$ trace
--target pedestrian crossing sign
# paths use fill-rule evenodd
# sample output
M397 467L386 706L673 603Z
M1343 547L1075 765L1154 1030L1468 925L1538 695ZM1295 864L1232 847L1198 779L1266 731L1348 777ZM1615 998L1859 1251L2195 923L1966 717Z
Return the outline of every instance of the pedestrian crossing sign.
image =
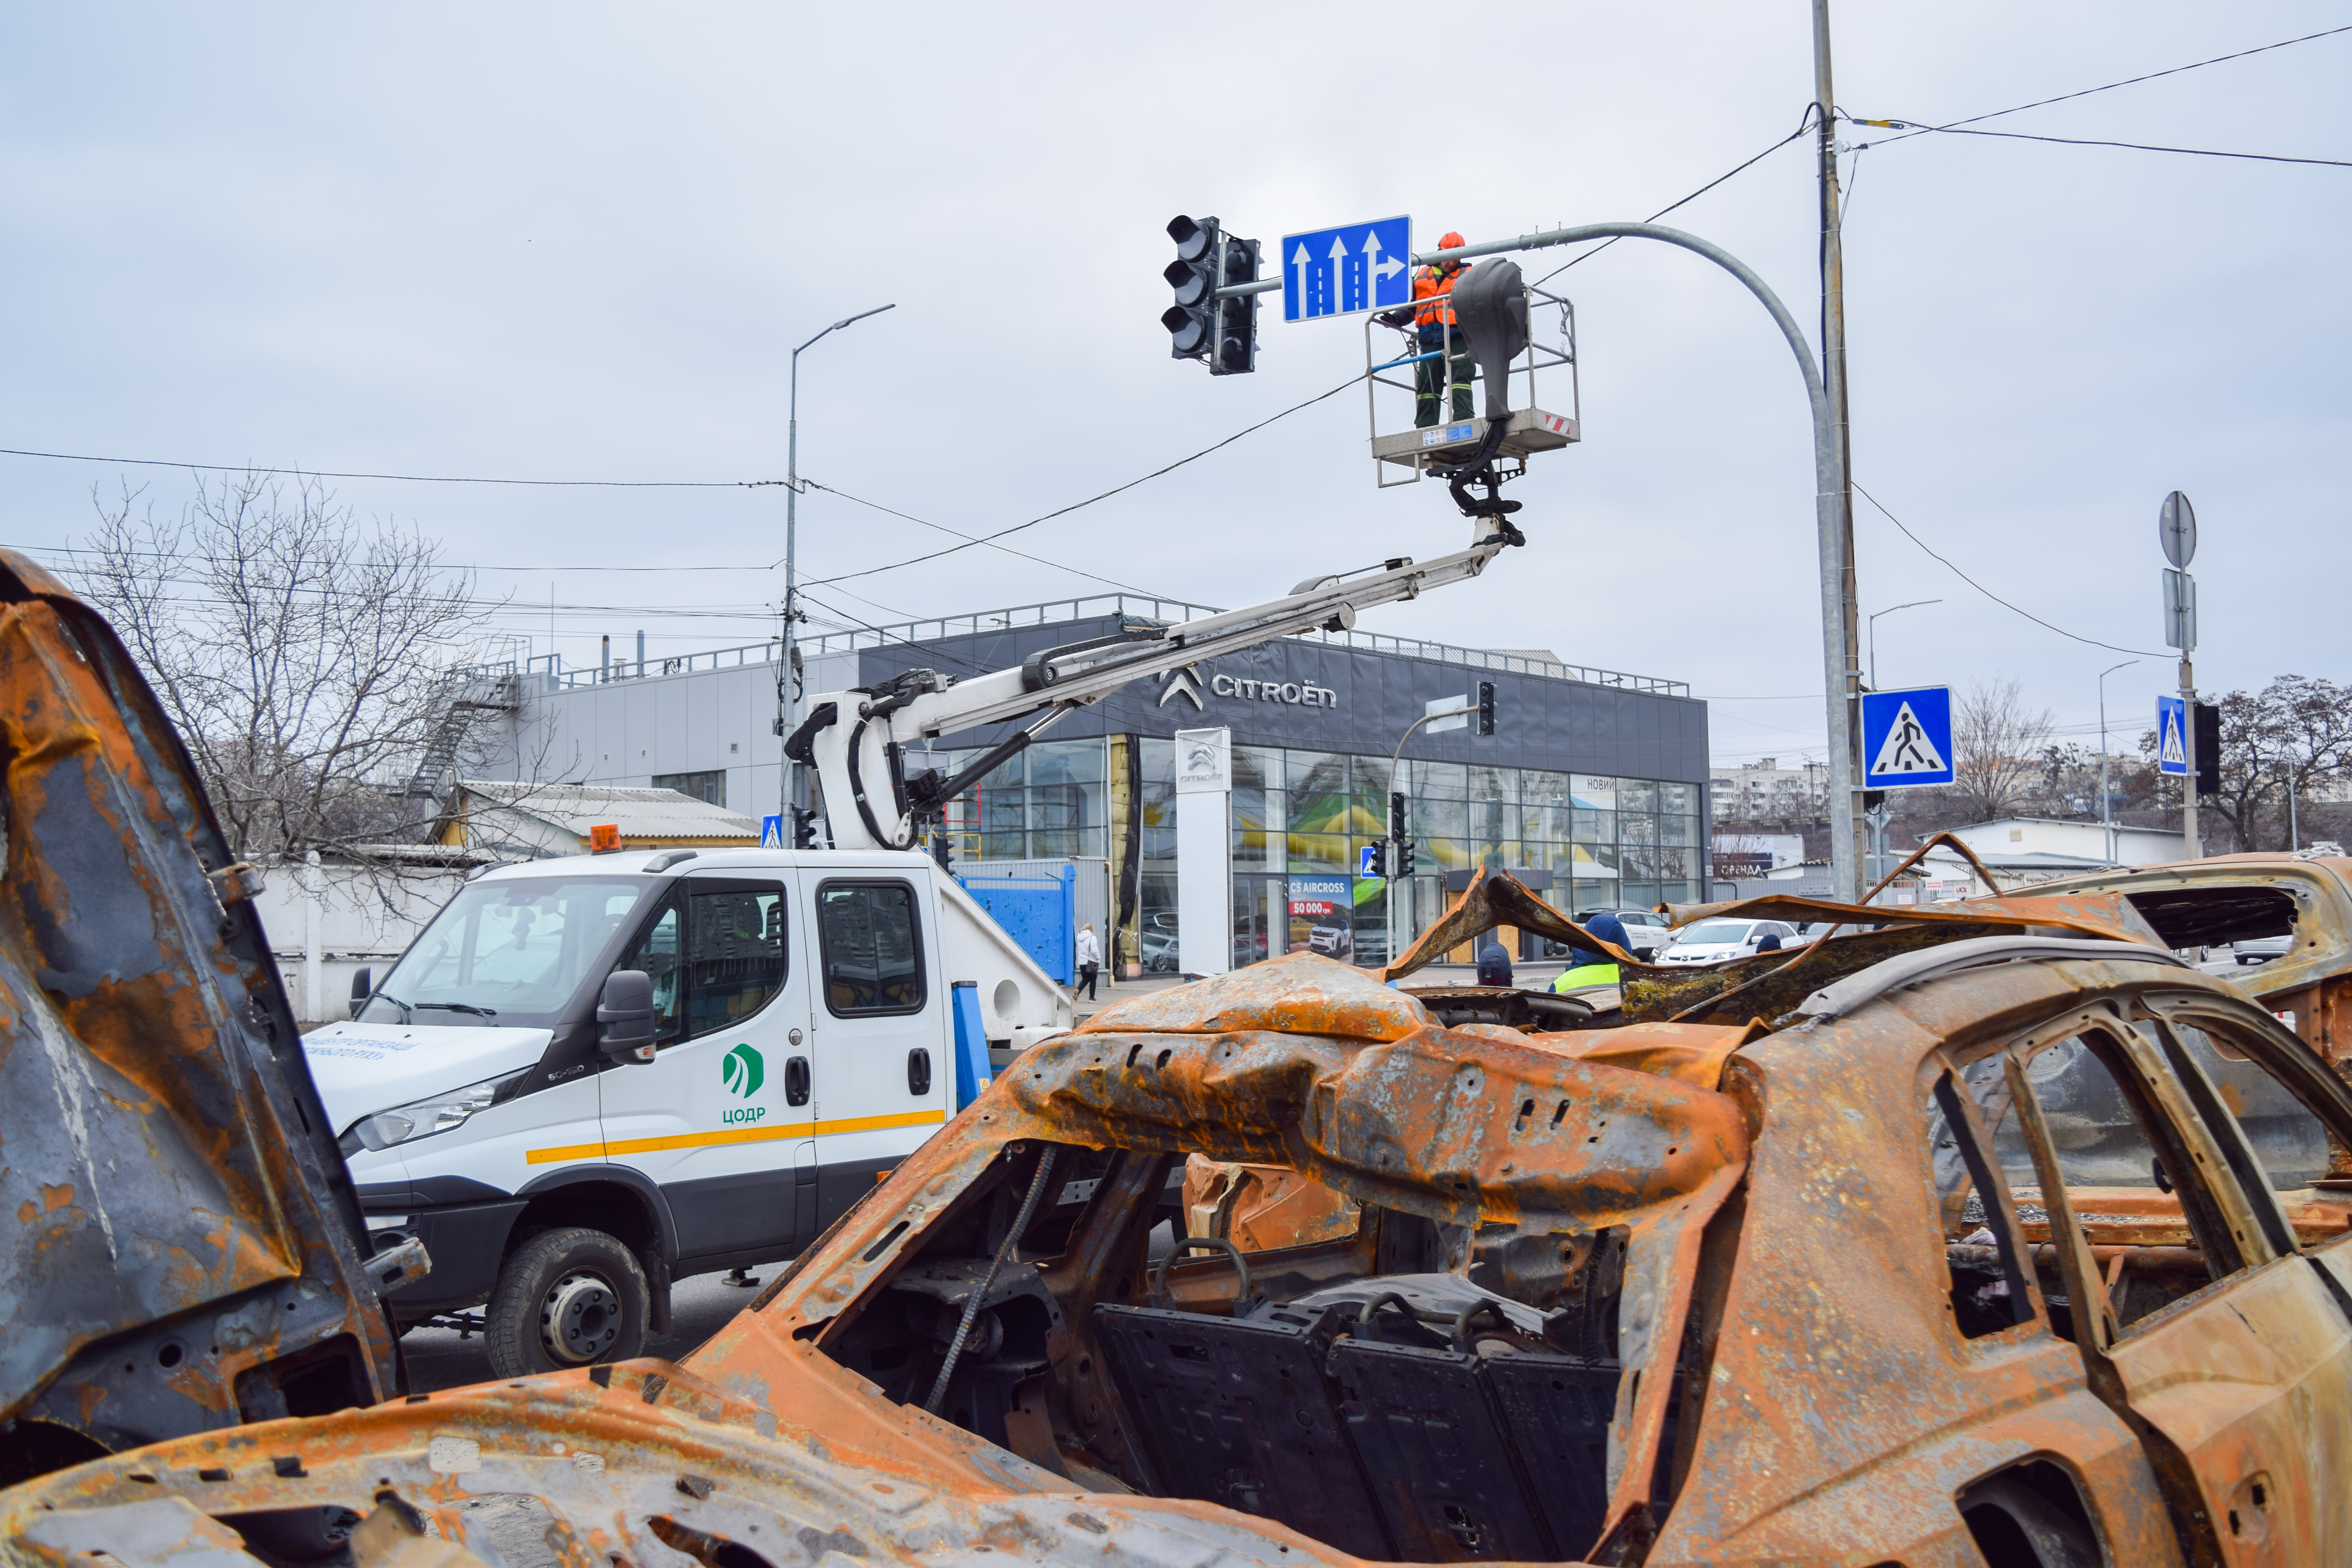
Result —
M2158 700L2158 765L2161 773L2185 776L2189 772L2185 730L2185 709L2182 698L2159 696Z
M783 827L783 819L782 814L772 814L762 816L761 848L781 848L786 847Z
M1863 693L1862 712L1864 773L1861 787L1873 790L1950 784L1954 779L1949 690L1945 686Z

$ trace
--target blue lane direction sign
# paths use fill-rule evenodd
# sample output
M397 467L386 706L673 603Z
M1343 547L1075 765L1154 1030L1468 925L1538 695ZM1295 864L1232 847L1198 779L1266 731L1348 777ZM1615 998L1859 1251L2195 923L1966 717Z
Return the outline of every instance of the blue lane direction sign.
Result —
M2179 697L2159 696L2157 700L2158 728L2158 766L2161 774L2186 775L2189 772L2185 730L2184 700Z
M762 848L781 848L786 847L783 826L783 817L780 815L767 815L762 817L762 824L761 844Z
M1939 686L1862 694L1864 787L1872 790L1950 784L1954 779L1949 688Z
M1285 321L1300 321L1408 305L1411 299L1411 219L1398 216L1284 237L1278 253L1283 272Z

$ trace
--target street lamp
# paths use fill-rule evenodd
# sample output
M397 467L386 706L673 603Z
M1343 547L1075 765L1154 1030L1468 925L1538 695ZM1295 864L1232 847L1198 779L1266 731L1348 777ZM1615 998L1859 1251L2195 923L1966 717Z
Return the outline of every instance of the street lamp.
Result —
M1874 622L1880 616L1908 608L1942 603L1941 598L1924 601L1916 601L1895 605L1868 616L1870 685L1874 690L1879 689L1875 673L1874 636Z
M799 488L797 477L797 363L799 355L829 333L896 307L894 302L834 322L793 350L791 358L790 403L788 442L786 584L783 603L782 658L778 679L779 735L788 739L792 727L792 685L796 647L796 503ZM794 802L797 769L789 756L782 757L779 815L786 836L793 832L791 814Z
M2101 754L2100 770L2103 843L2105 858L2111 865L2116 858L2111 816L2111 796L2108 782L2107 731L2104 700L2104 680L2108 674L2141 662L2134 658L2101 671L2099 678L2099 697Z

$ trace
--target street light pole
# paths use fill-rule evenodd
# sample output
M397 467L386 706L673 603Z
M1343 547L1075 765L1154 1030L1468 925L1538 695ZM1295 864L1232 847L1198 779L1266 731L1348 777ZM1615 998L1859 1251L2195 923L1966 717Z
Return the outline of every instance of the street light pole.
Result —
M1895 605L1871 615L1868 618L1869 657L1869 679L1872 690L1879 689L1875 673L1874 639L1874 622L1881 616L1908 608L1942 603L1941 598L1924 601L1916 601Z
M1826 499L1833 510L1834 541L1823 547L1824 632L1838 642L1833 699L1844 714L1843 734L1833 725L1831 744L1843 749L1844 826L1840 828L1833 812L1832 833L1845 840L1833 846L1833 858L1851 869L1856 851L1853 794L1861 782L1857 599L1843 280L1842 237L1837 160L1841 146L1836 136L1828 0L1813 0L1812 11L1816 98L1821 241L1822 370L1825 395L1834 424L1835 492ZM1839 898L1859 898L1861 887L1842 886Z
M788 444L786 578L782 612L782 661L778 677L779 716L776 729L780 738L788 739L793 730L793 690L797 621L800 617L796 601L796 502L800 486L797 476L797 364L799 354L831 332L895 307L895 302L834 322L793 350L791 358ZM791 815L798 791L797 767L789 756L783 756L780 786L780 813L786 836L793 832Z
M2098 679L2101 750L2100 773L2103 842L2105 858L2112 864L2116 858L2111 812L2111 794L2109 785L2107 730L2104 699L2104 679L2115 671L2136 665L2139 659L2124 662L2102 671Z

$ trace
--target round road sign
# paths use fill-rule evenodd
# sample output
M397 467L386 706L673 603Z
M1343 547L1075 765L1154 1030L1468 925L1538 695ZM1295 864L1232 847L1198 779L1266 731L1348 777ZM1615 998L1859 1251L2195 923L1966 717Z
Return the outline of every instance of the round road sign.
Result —
M2185 494L2177 490L2168 494L2162 504L2159 516L2159 540L2165 556L2174 568L2185 570L2193 558L2197 544L2197 525L2192 507Z

